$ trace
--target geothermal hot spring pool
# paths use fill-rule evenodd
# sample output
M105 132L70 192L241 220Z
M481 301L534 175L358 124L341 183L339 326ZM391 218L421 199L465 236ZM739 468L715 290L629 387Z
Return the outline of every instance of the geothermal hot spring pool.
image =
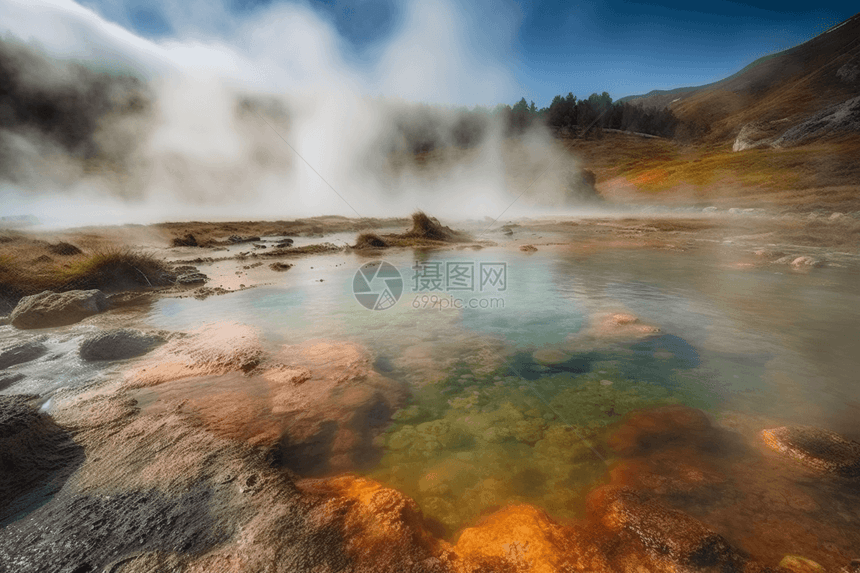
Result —
M443 536L449 536L506 503L523 502L539 506L558 520L583 516L586 493L607 480L618 455L607 439L631 411L673 404L691 405L728 424L770 427L788 424L818 426L860 440L860 387L856 380L857 326L860 322L860 294L856 269L832 266L803 273L772 266L736 268L716 247L692 253L627 248L587 253L549 248L531 254L505 249L382 252L382 258L402 273L403 294L390 309L369 311L353 295L355 271L375 258L348 252L299 259L291 270L273 276L269 285L204 299L160 298L137 319L145 327L187 332L207 323L233 322L254 326L273 349L314 339L354 342L369 350L375 372L406 387L408 398L398 409L372 408L363 419L380 430L369 441L356 444L350 470L401 490L414 499ZM46 358L18 368L30 378L3 393L37 391L47 397L52 389L113 375L122 365L96 371L74 359L50 361ZM343 469L330 463L331 436L322 435L300 448L286 448L279 462L303 477L325 476ZM415 274L447 263L471 265L475 273L474 289L433 293L416 287ZM831 511L840 528L860 531L860 506L824 500L813 484L799 484L814 502L791 506L800 512ZM180 388L189 395L205 395L213 391L258 392L238 376L213 388L203 379ZM200 268L217 283L242 282L232 265L218 263ZM506 284L480 286L480 264L505 268ZM46 334L53 353L72 352L73 339ZM143 407L157 403L157 390L142 390L137 397ZM622 317L613 324L612 313L636 316L638 323ZM451 308L452 297L465 302L462 308ZM640 333L650 325L660 331Z

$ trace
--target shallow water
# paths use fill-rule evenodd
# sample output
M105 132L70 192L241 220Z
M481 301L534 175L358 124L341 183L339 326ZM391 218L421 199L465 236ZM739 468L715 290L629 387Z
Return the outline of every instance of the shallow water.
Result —
M604 477L614 454L604 444L607 433L628 411L660 404L679 403L702 408L711 413L739 412L781 423L818 425L860 439L860 387L855 382L857 327L860 322L860 293L854 268L824 268L805 274L774 267L735 269L730 258L718 246L695 253L631 250L602 251L585 257L560 247L529 254L499 249L384 254L404 277L404 295L393 308L371 312L357 303L352 293L354 273L369 259L348 253L302 259L273 285L206 300L166 299L157 302L149 318L159 328L188 329L208 320L234 320L259 327L273 346L316 338L357 341L371 350L381 374L407 383L412 390L411 404L394 414L392 424L375 442L381 454L361 471L414 497L426 513L448 534L495 507L515 500L538 504L560 518L581 515L584 494ZM506 263L507 287L503 292L415 292L413 281L415 263ZM605 339L591 333L589 326L602 312L630 312L661 332L634 340ZM488 308L452 308L454 298L477 301ZM532 353L540 349L556 352L556 360L537 362Z
M674 402L701 408L715 416L737 412L772 422L817 425L860 440L860 385L856 384L856 352L860 307L857 270L850 268L824 268L800 273L773 266L736 269L733 257L717 245L693 253L633 249L596 252L587 256L559 245L528 254L499 248L385 253L383 257L400 271L405 285L400 301L387 310L368 311L353 295L355 271L372 259L348 252L297 259L292 269L269 279L271 284L223 296L159 299L148 312L144 322L159 329L190 330L208 322L233 321L257 327L272 348L318 338L354 341L370 349L377 372L408 385L412 397L373 444L377 452L356 470L408 493L446 535L497 507L516 500L536 504L560 518L581 516L585 493L605 478L615 455L605 442L609 432L632 410ZM444 292L417 291L413 281L415 264L506 264L506 289L496 285ZM628 312L661 331L635 340L606 336L593 326L607 312ZM107 375L69 361L65 377ZM218 265L200 266L210 276L217 275ZM13 368L36 372L38 363ZM452 308L456 300L478 308ZM73 339L51 344L74 346Z

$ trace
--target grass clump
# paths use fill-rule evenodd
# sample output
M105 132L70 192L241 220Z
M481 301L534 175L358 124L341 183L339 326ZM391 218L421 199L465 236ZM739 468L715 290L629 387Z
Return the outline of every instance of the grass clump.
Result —
M373 233L362 233L357 236L356 243L353 248L358 249L367 249L386 248L389 246L387 242L377 235Z
M470 237L466 234L442 225L437 219L430 217L420 210L412 214L412 228L404 234L389 234L381 236L369 232L361 233L356 240L355 249L368 249L394 247L432 246L440 243L463 242L469 241Z
M144 287L153 287L171 284L175 278L165 263L149 254L118 248L103 249L89 254L76 255L64 264L57 264L45 254L32 259L34 243L20 243L17 251L0 254L0 313L10 311L22 297L49 290L57 292L81 289L97 289L107 292L116 292Z
M50 245L46 248L53 254L63 256L73 256L83 254L82 250L76 246L70 243L61 241L60 243Z
M404 237L408 238L447 242L459 240L463 238L461 234L449 228L444 226L436 219L431 218L422 211L416 211L412 216L413 225L411 230L404 234Z
M122 248L111 248L97 251L56 270L56 280L62 290L85 289L99 289L105 291L118 291L147 286L162 286L173 283L174 277L164 262L148 254Z

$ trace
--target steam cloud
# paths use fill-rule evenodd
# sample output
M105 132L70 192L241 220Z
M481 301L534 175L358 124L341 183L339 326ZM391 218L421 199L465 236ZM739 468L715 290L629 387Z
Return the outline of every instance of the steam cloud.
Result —
M403 215L418 207L435 214L478 217L499 215L559 153L547 135L537 130L515 144L505 140L503 130L491 116L462 115L452 107L422 105L415 101L449 105L513 101L517 87L497 55L516 29L516 18L501 21L491 38L474 23L474 15L443 0L412 1L402 7L403 19L389 40L371 50L371 62L351 63L347 43L328 20L304 5L273 5L243 19L231 17L223 6L214 3L218 26L180 27L179 40L155 42L140 37L69 0L1 1L0 12L0 191L3 215L31 214L58 225L190 219L285 218L324 214L356 216ZM516 206L521 208L563 196L576 169L565 157ZM430 149L443 158L448 145L471 148L439 161L416 163L414 153ZM516 156L520 181L510 179L510 156ZM180 4L166 6L167 13L183 9Z

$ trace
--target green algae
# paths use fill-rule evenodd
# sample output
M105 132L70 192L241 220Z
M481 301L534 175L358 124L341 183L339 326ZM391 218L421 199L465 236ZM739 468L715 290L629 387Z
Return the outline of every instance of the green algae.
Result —
M417 501L426 516L451 534L494 509L510 503L522 502L537 505L559 518L581 517L585 493L606 476L606 461L592 449L603 440L608 428L632 410L680 401L666 386L635 381L624 376L617 360L592 361L592 371L578 374L556 372L530 382L511 375L507 366L493 372L469 370L461 363L454 367L447 381L416 391L411 404L393 414L391 426L375 442L384 451L380 462L370 476L403 491Z

